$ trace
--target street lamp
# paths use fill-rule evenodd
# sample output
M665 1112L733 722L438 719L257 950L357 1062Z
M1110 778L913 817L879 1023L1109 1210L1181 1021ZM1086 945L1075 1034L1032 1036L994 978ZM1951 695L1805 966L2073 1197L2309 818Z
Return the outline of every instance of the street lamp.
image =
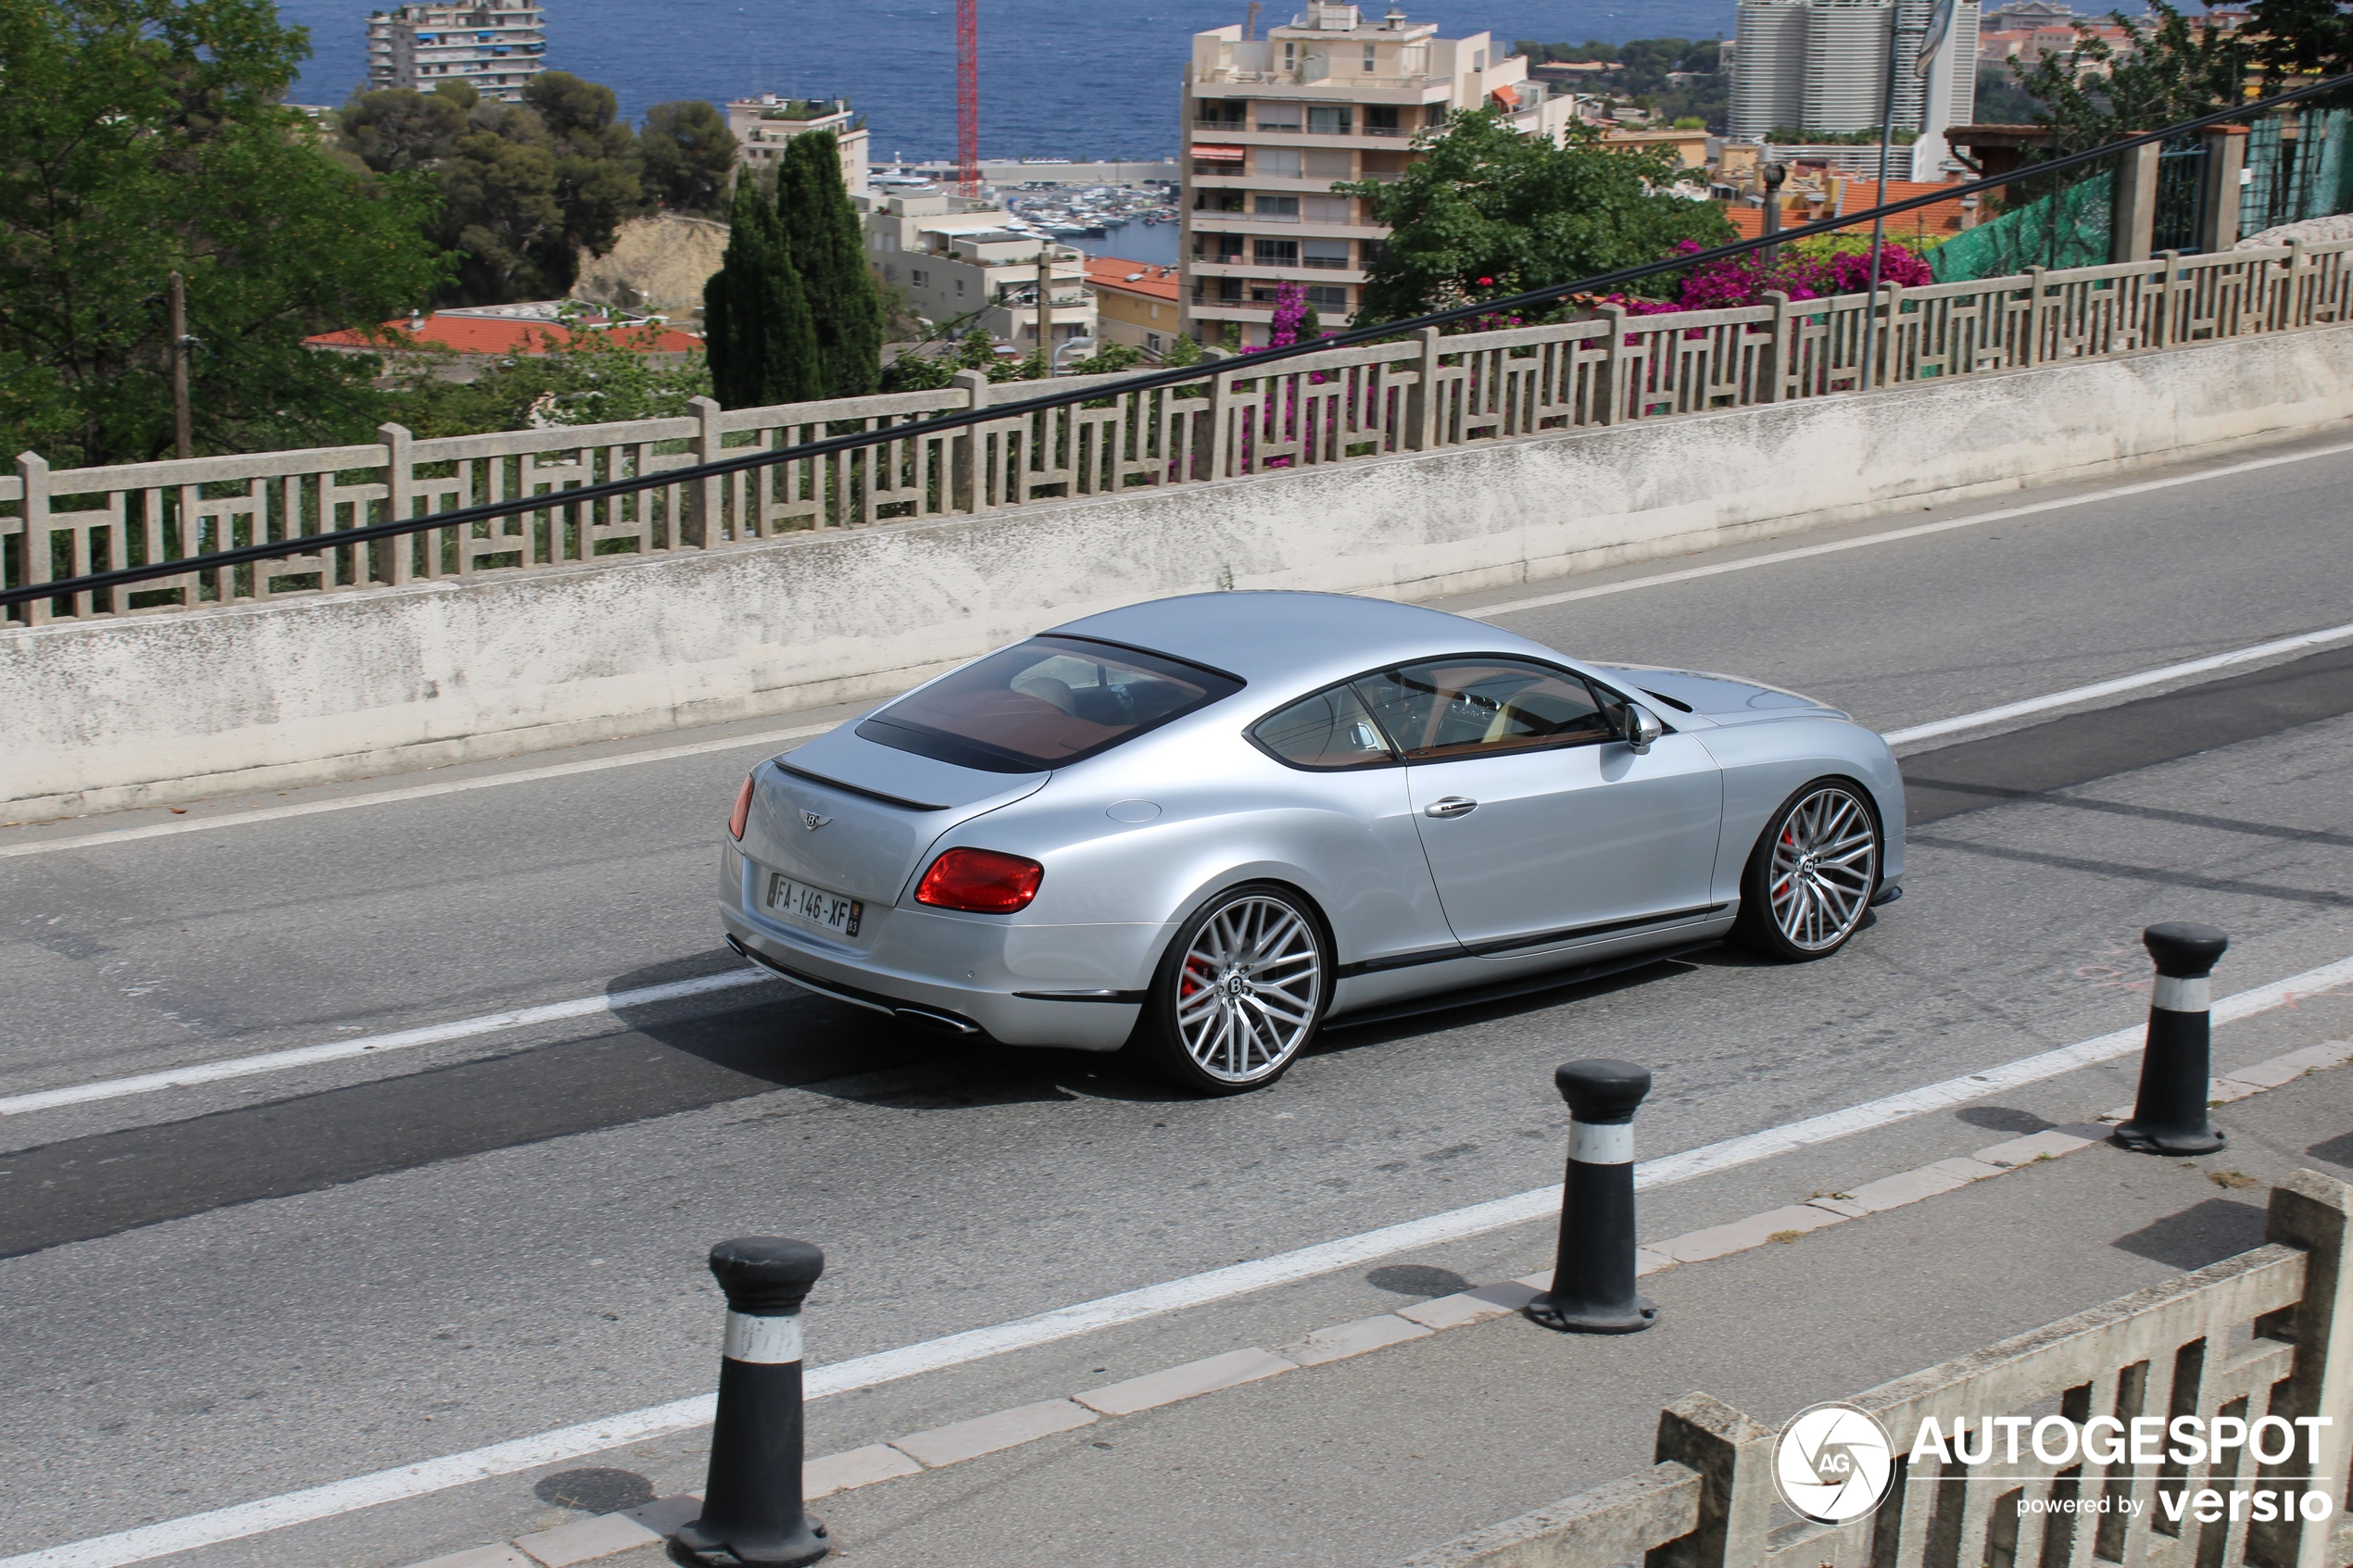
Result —
M1064 360L1075 356L1082 359L1092 356L1096 350L1096 340L1091 337L1078 337L1067 340L1054 350L1050 375L1059 376Z

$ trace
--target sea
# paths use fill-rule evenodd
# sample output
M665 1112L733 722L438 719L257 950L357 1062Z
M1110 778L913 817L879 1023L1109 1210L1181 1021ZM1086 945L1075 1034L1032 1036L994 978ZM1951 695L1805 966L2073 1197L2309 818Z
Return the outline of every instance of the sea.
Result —
M546 0L548 65L613 88L623 114L635 119L653 103L698 97L718 103L768 92L801 98L845 97L864 115L877 162L952 157L955 140L955 8L951 0ZM1240 0L1135 0L1135 9L1065 0L979 0L980 146L985 158L1153 159L1172 157L1177 145L1182 73L1193 32L1244 20ZM1734 0L1404 0L1410 19L1436 22L1444 37L1489 31L1502 42L1730 36ZM366 16L396 0L280 0L281 18L308 30L313 53L293 94L298 102L338 106L364 81ZM1174 263L1176 230L1130 224L1086 248L1142 261ZM1278 0L1261 10L1260 30L1289 20L1293 5Z
M875 158L950 157L955 142L955 6L947 0L547 0L547 65L612 87L623 115L635 119L656 102L699 97L719 103L768 91L801 98L846 97L867 117ZM1133 8L1065 0L978 0L981 155L1131 160L1172 156L1176 144L1181 79L1192 32L1244 20L1246 6L1232 0L1138 0ZM1444 37L1488 31L1503 41L1730 36L1734 0L1405 0L1410 19L1439 23ZM395 0L280 0L281 18L308 30L313 52L294 95L307 104L340 105L364 79L366 16ZM1290 4L1265 6L1260 29L1289 20Z

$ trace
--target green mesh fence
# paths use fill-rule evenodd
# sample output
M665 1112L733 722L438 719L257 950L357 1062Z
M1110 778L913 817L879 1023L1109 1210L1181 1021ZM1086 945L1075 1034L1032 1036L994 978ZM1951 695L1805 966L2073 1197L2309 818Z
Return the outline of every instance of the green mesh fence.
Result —
M2241 187L2240 234L2248 237L2276 226L2347 212L2353 202L2353 110L2309 111L2295 118L2294 135L2288 135L2281 116L2267 117L2254 125L2246 141L2246 182Z
M1927 260L1938 282L1948 282L2019 274L2034 266L2055 269L2101 265L2110 260L2111 174L2104 170L2070 186L2003 214L1944 243L1930 253Z

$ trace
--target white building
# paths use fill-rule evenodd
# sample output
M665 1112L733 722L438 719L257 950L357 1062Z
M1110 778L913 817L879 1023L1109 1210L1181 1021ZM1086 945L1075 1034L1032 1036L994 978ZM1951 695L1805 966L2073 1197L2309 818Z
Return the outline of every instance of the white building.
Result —
M446 81L465 80L484 98L518 103L529 80L545 69L545 16L535 0L485 0L476 5L414 4L371 14L369 19L369 86L372 91L396 87L428 93Z
M1928 0L1739 0L1728 133L1736 140L1760 141L1776 129L1847 132L1879 128L1888 102L1891 27L1898 30L1893 120L1898 129L1920 132L1925 139L1945 126L1973 119L1979 6L1972 0L1958 5L1939 60L1960 59L1967 68L1939 69L1936 82L1924 82L1915 68L1920 39L1934 6Z
M737 167L773 167L792 137L818 131L832 131L836 135L844 183L853 197L862 197L869 192L868 130L846 100L795 100L766 93L758 98L730 101L726 107L728 126L737 140Z
M1363 201L1330 193L1335 181L1396 179L1417 157L1410 143L1459 108L1496 107L1523 131L1553 133L1573 118L1574 97L1553 97L1527 80L1527 64L1484 32L1461 39L1439 39L1435 24L1411 22L1393 4L1379 22L1367 21L1357 5L1312 0L1305 10L1254 42L1236 24L1195 34L1185 83L1182 273L1189 332L1214 345L1232 324L1246 345L1265 343L1277 287L1284 282L1301 283L1322 319L1337 327L1355 310L1365 272L1390 231L1370 221Z
M869 262L885 283L903 288L915 313L937 327L954 324L955 336L980 325L995 339L1026 354L1038 348L1037 283L1041 247L1048 254L1053 344L1096 336L1096 304L1087 282L1085 253L1031 233L1008 230L1009 214L992 204L936 190L872 196L862 201Z

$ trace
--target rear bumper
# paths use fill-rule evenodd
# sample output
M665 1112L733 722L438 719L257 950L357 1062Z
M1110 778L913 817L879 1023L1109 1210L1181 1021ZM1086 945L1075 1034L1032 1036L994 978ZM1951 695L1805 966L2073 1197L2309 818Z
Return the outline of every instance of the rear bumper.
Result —
M1142 993L1122 987L1116 977L1132 967L1126 950L1137 944L1138 932L1125 926L1055 928L1060 939L1044 946L1057 957L1050 972L1021 973L1007 957L1009 939L1036 934L995 921L922 914L888 922L889 941L870 954L850 954L819 938L807 939L748 906L743 858L731 849L722 858L722 917L728 946L755 964L809 991L944 1034L1012 1045L1110 1051L1124 1046L1139 1016Z

